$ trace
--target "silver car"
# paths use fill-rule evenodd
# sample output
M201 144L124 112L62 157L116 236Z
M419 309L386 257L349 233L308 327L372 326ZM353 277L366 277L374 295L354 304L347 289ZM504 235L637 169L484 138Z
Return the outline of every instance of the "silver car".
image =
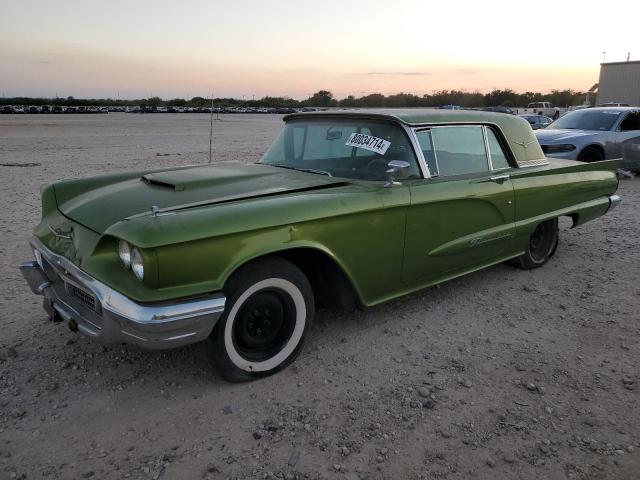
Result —
M567 114L554 122L546 128L535 132L544 153L549 157L569 159L587 162L592 162L607 159L623 159L623 168L627 168L640 171L640 108L634 107L602 107L574 111Z
M535 130L545 128L553 122L552 118L543 115L522 114L524 115L518 115L528 121L534 131Z

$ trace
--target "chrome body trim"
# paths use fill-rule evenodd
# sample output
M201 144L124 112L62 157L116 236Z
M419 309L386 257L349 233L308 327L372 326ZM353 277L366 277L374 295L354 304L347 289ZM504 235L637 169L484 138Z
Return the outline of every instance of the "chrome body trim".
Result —
M418 160L419 165L422 172L423 178L428 179L432 177L431 173L429 169L425 158L424 157L423 152L417 139L416 133L415 129L409 127L403 124L400 124L405 131L409 139L414 150L415 155Z
M482 129L482 130L486 154L488 163L489 171L493 171L494 170L492 162L491 152L489 146L487 132L487 127L483 124Z
M612 210L618 206L621 202L622 200L620 196L615 194L609 197L609 207L607 211L608 212Z
M510 179L510 175L506 174L503 174L499 175L494 175L490 177L490 181L501 184Z
M44 265L40 266L37 261L25 262L20 265L20 270L33 292L45 296L45 308L50 314L54 313L84 334L104 343L131 343L147 349L168 349L204 340L209 336L225 308L225 296L220 293L201 298L146 304L137 303L89 275L67 259L51 251L35 237L31 240L32 247L39 252ZM79 290L70 290L70 285ZM95 298L95 306L90 302Z

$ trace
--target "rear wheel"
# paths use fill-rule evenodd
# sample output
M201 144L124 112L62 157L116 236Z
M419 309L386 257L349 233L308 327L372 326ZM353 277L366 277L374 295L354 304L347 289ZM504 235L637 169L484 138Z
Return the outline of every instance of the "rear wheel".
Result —
M516 266L523 269L532 269L537 268L545 264L554 253L557 248L559 239L558 219L556 218L539 224L531 235L525 253L511 261Z
M270 258L256 261L243 267L230 278L225 289L227 297L225 312L208 340L209 359L219 368L223 377L230 381L245 381L273 374L290 364L300 351L305 336L313 321L314 311L314 299L311 286L305 275L292 263L284 259Z
M604 160L604 156L601 150L594 146L588 146L578 155L577 160L583 162L587 162L587 163L600 161Z

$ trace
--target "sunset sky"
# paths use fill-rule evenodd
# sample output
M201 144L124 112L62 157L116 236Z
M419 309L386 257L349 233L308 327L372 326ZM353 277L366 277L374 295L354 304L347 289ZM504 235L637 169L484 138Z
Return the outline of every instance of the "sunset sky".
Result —
M630 50L632 59L640 59L640 1L500 1L329 0L309 2L298 0L183 0L179 1L3 0L0 5L3 21L0 30L0 93L4 96L55 96L140 98L155 95L165 98L203 96L258 98L267 95L303 98L320 89L329 89L339 98L352 94L409 92L421 95L441 88L485 92L494 88L511 88L517 91L547 91L552 88L587 90L597 81L604 50L608 61L623 61Z

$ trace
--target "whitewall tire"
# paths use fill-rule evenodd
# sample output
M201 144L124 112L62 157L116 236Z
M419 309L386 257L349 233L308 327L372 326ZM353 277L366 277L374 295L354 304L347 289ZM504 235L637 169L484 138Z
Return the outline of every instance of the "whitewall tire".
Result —
M245 381L277 372L294 360L302 346L304 337L313 321L314 301L311 285L305 275L292 262L279 258L274 257L257 260L243 267L230 278L225 288L227 299L226 310L208 341L210 358L221 371L222 376L231 381Z

